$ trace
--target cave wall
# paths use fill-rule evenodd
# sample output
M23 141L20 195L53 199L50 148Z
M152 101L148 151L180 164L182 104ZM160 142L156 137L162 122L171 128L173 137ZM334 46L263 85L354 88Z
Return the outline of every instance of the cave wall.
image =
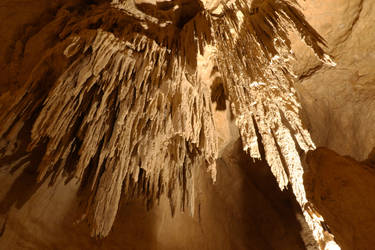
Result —
M333 151L326 148L320 148L307 154L307 167L304 179L308 198L312 201L325 220L338 243L344 249L373 249L375 242L374 236L375 224L375 216L374 212L375 202L375 165L371 162L358 162L349 156L344 157L339 155Z
M308 154L304 178L308 197L315 205L326 221L342 249L372 249L374 245L373 239L374 223L373 213L375 192L374 184L373 150L375 141L375 131L373 127L375 119L375 101L374 97L375 69L374 37L375 5L373 1L360 0L356 1L312 1L306 2L306 16L309 21L327 40L330 53L337 64L336 67L326 67L312 57L311 53L296 53L300 58L296 70L299 76L297 84L309 128L315 143L326 148L319 149ZM304 47L300 44L296 44L296 52Z
M304 50L300 42L295 49L298 59L298 65L296 65L296 72L299 77L297 85L301 96L301 100L309 122L309 129L317 146L325 146L343 155L349 155L358 160L365 160L375 145L375 131L373 127L375 119L375 101L374 96L375 92L375 46L373 34L375 30L373 24L375 20L375 2L370 0L359 0L349 1L345 0L325 1L306 1L305 7L306 18L328 42L328 51L333 56L337 67L327 67L315 59L309 51Z

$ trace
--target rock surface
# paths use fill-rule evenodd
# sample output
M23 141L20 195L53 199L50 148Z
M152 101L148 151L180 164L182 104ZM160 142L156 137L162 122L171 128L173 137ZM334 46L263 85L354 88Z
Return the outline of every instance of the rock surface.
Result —
M303 107L310 124L309 129L316 145L327 147L342 155L349 155L358 160L365 160L375 145L375 131L373 127L375 119L375 87L375 37L372 35L375 31L373 24L375 20L375 2L370 0L362 0L348 1L344 0L326 1L306 1L306 18L327 41L329 52L333 57L338 66L333 68L324 66L301 46L297 46L296 54L299 59L296 71L300 79L297 87L300 93Z
M324 148L308 153L306 161L309 167L305 173L304 178L308 197L314 204L325 219L340 246L344 249L373 249L375 242L374 236L375 226L375 216L374 212L375 206L375 167L372 162L362 163L356 161L349 157L343 157L332 151Z

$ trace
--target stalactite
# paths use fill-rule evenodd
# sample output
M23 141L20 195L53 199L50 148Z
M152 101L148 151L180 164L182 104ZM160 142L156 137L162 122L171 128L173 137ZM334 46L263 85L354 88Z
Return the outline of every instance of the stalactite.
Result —
M250 5L248 1L238 0L223 5L223 17L212 21L214 26L218 57L217 63L222 75L224 75L225 88L240 132L243 143L243 149L248 152L250 156L256 159L261 158L258 142L260 138L265 151L265 157L282 190L290 183L297 200L304 212L305 217L317 240L321 243L322 247L328 242L332 241L333 237L322 229L323 218L317 215L312 206L307 200L303 182L303 168L300 157L299 150L306 152L315 147L309 133L304 127L301 120L301 106L297 98L296 92L293 86L293 75L290 63L294 58L288 34L294 29L322 61L333 66L333 62L320 46L325 45L324 40L305 20L302 14L296 7L294 1L252 1Z
M60 46L64 46L64 56L70 60L70 65L54 82L44 100L40 101L29 110L34 94L42 87L39 82L44 75L38 67L33 71L41 73L31 77L23 97L6 112L4 120L12 121L1 126L1 134L9 137L13 122L22 124L25 119L21 114L26 113L38 112L31 130L31 140L28 146L30 152L40 145L46 142L46 150L38 168L40 182L52 173L60 172L64 169L69 176L83 179L85 175L89 176L90 195L87 212L84 216L89 218L92 230L92 235L101 237L108 235L115 219L122 192L126 196L142 196L149 206L158 201L162 193L166 193L170 200L171 208L174 213L176 208L193 212L194 199L193 184L195 168L205 165L215 179L215 160L217 156L217 145L211 109L209 88L195 78L196 55L199 44L193 44L197 36L193 21L182 30L172 29L172 33L160 34L158 39L151 39L128 23L128 28L122 27L126 32L121 32L121 39L112 33L101 29L85 31L71 35L63 41L53 53L59 53ZM93 19L112 18L107 14ZM78 27L82 28L80 23L75 23L71 29ZM196 19L204 19L204 15ZM134 10L127 8L129 13Z
M0 153L8 156L14 148L11 144L31 122L30 140L26 149L31 152L41 145L45 145L45 153L38 167L40 182L52 174L52 179L63 172L69 179L76 177L89 187L86 216L91 224L92 235L101 237L108 235L115 219L121 197L142 196L149 206L158 201L163 192L169 197L172 210L189 208L194 213L194 170L203 165L209 170L215 180L215 161L217 157L217 142L211 108L210 89L197 78L197 54L203 55L206 45L216 47L216 62L225 82L225 89L243 141L243 149L256 159L265 158L282 189L290 185L317 240L324 244L333 238L321 226L324 221L307 200L303 183L300 151L308 151L315 147L300 117L301 109L293 83L293 76L290 63L294 58L288 34L293 30L312 48L318 58L328 64L334 64L321 48L325 45L324 39L306 22L295 1L281 0L250 1L238 0L223 2L220 14L201 9L199 4L193 3L194 12L176 14L173 9L163 10L161 14L152 16L139 10L134 1L113 0L111 4L103 3L87 10L80 18L70 19L64 11L58 19L64 27L60 34L60 39L41 59L39 64L35 66L22 94L0 116L0 136L6 140ZM52 67L53 61L62 51L66 68L62 71L56 66ZM259 142L263 145L265 153L261 152ZM209 8L216 9L219 5L215 4Z

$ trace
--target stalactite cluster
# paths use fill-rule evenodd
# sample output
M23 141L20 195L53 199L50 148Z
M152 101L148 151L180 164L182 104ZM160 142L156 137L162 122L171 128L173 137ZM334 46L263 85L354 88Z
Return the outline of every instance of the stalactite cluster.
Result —
M312 205L307 201L303 181L303 168L300 157L300 150L307 152L315 147L309 133L304 127L301 120L301 106L297 98L296 92L293 86L293 75L290 63L294 58L289 37L289 32L296 31L306 43L324 63L334 65L333 62L320 46L325 46L325 41L305 20L303 15L297 8L295 1L252 1L250 5L248 1L237 0L224 5L222 18L213 22L218 55L217 63L224 78L226 91L243 141L243 148L253 158L258 159L262 158L258 145L260 140L264 149L264 156L278 182L282 190L290 183L297 200L304 212L305 217L319 242L328 242L332 239L330 235L325 234L321 224L325 222L314 210Z
M24 94L8 111L3 113L1 131L1 135L12 141L15 129L22 128L26 119L32 119L31 140L27 147L28 151L33 152L40 144L45 144L45 152L38 166L39 182L51 174L55 177L63 171L70 178L77 177L90 187L87 215L92 226L92 234L96 236L107 236L113 224L122 193L127 197L142 196L149 207L164 193L169 197L172 210L189 208L194 213L194 191L193 176L197 167L206 166L215 179L215 160L217 156L217 144L212 114L209 88L196 79L196 56L199 45L196 41L196 36L194 27L199 20L205 20L203 15L180 30L173 26L162 29L163 33L147 34L142 26L135 25L129 20L138 19L142 25L159 25L135 15L130 16L122 11L122 20L108 20L105 27L72 33L50 53L59 53L62 46L64 56L70 60L67 68L51 85L47 95L38 101L34 99L49 71L43 72L42 67L36 67ZM96 15L90 16L89 25L97 24L99 20L113 18L112 13L97 11ZM111 22L125 22L118 34L101 29L110 27ZM89 24L77 22L65 29L78 30ZM34 113L35 118L26 117L25 113ZM127 8L129 14L135 11L131 8ZM40 64L48 63L46 58ZM153 40L146 35L154 36Z
M170 198L172 212L177 207L194 211L194 174L197 167L205 166L215 179L215 161L217 157L217 146L209 88L202 83L197 76L197 54L203 55L206 45L216 47L216 62L224 81L225 91L242 138L244 150L253 158L265 157L282 190L290 184L311 228L317 232L316 239L326 241L320 218L306 199L303 183L300 152L313 149L314 145L300 118L301 107L294 89L290 62L293 58L288 32L295 30L322 61L333 64L323 50L324 39L306 22L295 1L281 0L253 1L236 0L222 3L222 11L218 14L205 10L203 5L193 1L155 11L149 6L130 1L113 0L112 3L102 3L80 11L80 18L69 18L68 7L63 11L59 12L55 21L61 23L60 39L42 56L39 64L35 66L25 85L24 91L0 116L0 134L3 139L1 153L4 157L16 149L12 142L27 130L30 136L26 149L32 153L41 147L45 150L38 166L40 182L50 176L52 180L62 172L69 178L77 177L89 191L86 215L90 222L93 236L107 236L115 219L121 197L142 196L150 207L164 193ZM63 57L64 67L54 65L54 59ZM264 154L259 150L260 142L264 148Z

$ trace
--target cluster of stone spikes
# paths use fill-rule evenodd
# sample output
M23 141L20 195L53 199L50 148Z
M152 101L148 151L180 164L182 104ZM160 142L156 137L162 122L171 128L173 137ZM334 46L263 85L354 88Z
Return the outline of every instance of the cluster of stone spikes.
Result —
M168 33L168 27L157 39L152 39L142 32L138 32L135 25L128 23L121 33L116 35L100 28L94 30L81 28L86 24L76 23L67 28L81 30L68 36L49 53L63 53L69 62L67 67L47 89L41 85L48 72L42 67L36 66L23 94L2 117L1 135L10 142L22 129L26 120L33 119L27 151L33 152L43 144L45 149L38 165L39 181L44 181L47 177L56 178L62 171L69 179L76 178L83 181L90 190L85 217L89 219L93 236L102 237L108 235L115 219L121 198L143 197L149 207L165 193L170 201L172 213L177 209L194 211L194 175L197 167L206 166L215 180L215 162L217 155L216 131L213 122L209 87L196 80L196 57L199 46L194 27L198 25L194 21L178 32ZM36 93L44 88L47 93L42 100L35 100ZM99 13L103 19L113 20L109 13ZM48 59L41 60L41 65L49 64ZM206 20L202 15L195 20ZM93 22L101 18L95 16ZM204 30L211 30L204 25Z
M218 50L218 66L222 74L226 76L224 80L227 94L232 105L232 111L236 116L243 142L244 150L249 152L250 157L261 159L258 142L258 135L260 135L265 151L265 157L282 190L288 185L288 177L294 176L284 167L300 165L299 154L297 150L297 144L302 150L307 151L315 147L307 130L303 127L300 115L301 108L293 84L293 77L290 63L293 59L288 34L291 22L298 32L301 26L307 25L300 13L285 1L263 1L257 6L249 6L247 2L239 0L225 6L223 18L214 23L215 34ZM310 26L306 26L313 31L310 33L305 30L303 35L308 36L307 40L313 44L312 49L317 48L316 53L324 59L324 53L318 44L324 41Z
M85 217L89 218L93 235L101 237L108 235L115 219L121 197L143 197L149 206L158 201L163 192L168 196L172 210L189 208L194 213L194 174L197 167L206 166L215 180L215 161L217 157L217 142L209 89L197 76L197 54L204 54L205 44L216 47L216 62L224 81L225 89L242 138L244 150L253 158L265 157L282 190L290 183L311 228L318 232L316 238L320 241L324 233L320 227L321 218L313 218L316 214L306 198L303 183L303 168L301 164L300 151L307 151L315 147L301 120L301 109L293 83L290 62L293 58L288 32L294 29L322 61L333 64L323 50L324 40L305 20L295 1L279 0L252 1L238 0L223 2L223 10L220 16L199 8L190 19L182 20L177 27L173 22L174 16L159 20L138 10L133 1L113 0L112 4L104 3L88 9L81 19L70 19L66 12L60 12L55 21L61 23L60 41L50 48L34 68L21 94L15 100L0 116L1 155L9 155L14 147L10 144L26 130L31 131L27 149L31 153L42 150L44 155L38 164L39 182L48 178L53 180L63 172L68 179L77 178L89 192ZM65 62L64 67L53 64L56 58ZM260 150L259 142L264 146L264 156Z
M291 63L294 59L289 33L293 31L298 33L303 41L311 48L319 59L328 65L335 65L321 47L326 45L324 40L306 21L303 15L298 9L295 1L281 1L277 0L255 1L236 0L224 5L222 18L212 21L215 32L215 40L217 48L217 64L222 75L227 76L223 79L225 89L231 104L232 111L236 118L236 123L239 129L243 144L243 148L252 158L257 159L265 158L282 191L290 184L298 202L302 208L307 222L314 233L315 238L322 244L331 241L332 237L325 234L320 222L325 221L313 211L312 205L307 200L303 182L303 175L304 171L299 153L308 151L315 148L309 133L303 125L301 117L301 107L294 85ZM260 152L259 141L264 151L264 155Z

